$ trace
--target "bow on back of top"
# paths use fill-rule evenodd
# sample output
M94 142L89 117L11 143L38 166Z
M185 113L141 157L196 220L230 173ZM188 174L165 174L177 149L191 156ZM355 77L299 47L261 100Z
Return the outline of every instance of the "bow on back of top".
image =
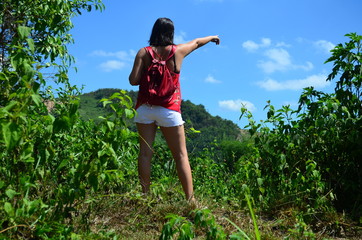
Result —
M157 65L157 69L161 76L162 75L163 75L164 70L166 63L166 61L162 60L158 60L154 58L152 61L152 63L155 65L152 67L156 67Z

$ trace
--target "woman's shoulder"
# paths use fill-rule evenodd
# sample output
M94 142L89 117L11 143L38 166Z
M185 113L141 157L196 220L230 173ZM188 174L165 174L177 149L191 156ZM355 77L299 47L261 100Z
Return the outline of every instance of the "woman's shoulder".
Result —
M139 58L144 59L147 54L146 47L143 47L139 49L136 55L136 58Z
M146 53L146 48L148 47L143 47L139 49L137 53L137 55L145 55Z

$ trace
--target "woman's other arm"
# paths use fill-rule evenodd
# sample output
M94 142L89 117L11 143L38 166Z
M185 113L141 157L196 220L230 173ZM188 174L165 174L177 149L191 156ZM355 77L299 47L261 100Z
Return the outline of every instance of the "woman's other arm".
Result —
M144 57L146 53L145 49L143 48L139 50L135 58L134 64L131 72L129 76L129 81L131 85L136 86L134 85L139 85L144 69Z

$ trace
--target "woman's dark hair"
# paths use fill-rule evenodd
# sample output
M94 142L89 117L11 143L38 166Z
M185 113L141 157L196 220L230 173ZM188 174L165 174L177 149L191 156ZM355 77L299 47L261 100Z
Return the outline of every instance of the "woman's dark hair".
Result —
M168 18L158 18L155 23L153 27L151 35L149 40L149 44L152 46L162 46L173 45L174 33L174 25L172 21Z

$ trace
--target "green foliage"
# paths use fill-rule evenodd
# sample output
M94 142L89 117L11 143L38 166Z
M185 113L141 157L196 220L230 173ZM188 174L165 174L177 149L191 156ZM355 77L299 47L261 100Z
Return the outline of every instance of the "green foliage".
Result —
M211 143L215 141L220 142L224 140L228 140L231 141L239 139L241 135L241 131L239 127L231 121L223 119L218 116L212 116L208 113L203 105L194 105L188 100L182 102L182 111L183 117L186 123L185 126L187 128L193 128L201 132L201 133L192 137L188 139L188 148L193 155L194 152L196 156L199 151L201 151L205 148L209 148Z
M296 222L293 227L293 228L288 229L289 234L288 235L288 236L283 239L287 239L285 240L294 239L317 239L316 235L304 221L303 216L299 215L297 216L296 217Z
M249 118L249 132L255 136L255 143L260 155L259 165L263 179L263 184L268 191L264 196L268 206L278 207L288 205L296 206L309 214L324 211L329 208L329 202L334 201L338 210L347 210L356 217L361 216L361 154L362 145L361 132L361 61L361 41L362 37L355 34L348 34L350 41L344 45L340 43L332 52L332 56L326 62L334 62L333 70L326 80L331 80L340 75L340 79L336 83L335 93L331 94L316 91L312 88L306 88L300 97L298 110L293 110L287 105L276 111L270 103L265 107L268 108L267 120L262 124L258 124L252 119L252 115L244 109L243 113Z
M211 240L219 240L226 239L226 235L221 226L216 223L215 219L210 210L206 209L200 210L197 209L192 212L193 218L193 223L185 218L178 215L172 214L165 217L170 220L166 223L163 227L161 235L159 239L162 240L174 239L177 235L177 239L181 240L194 239L196 231L201 232L206 235L206 239Z
M333 72L328 76L328 80L333 80L337 75L340 79L336 82L335 95L335 100L327 106L330 110L329 116L333 125L332 129L342 141L338 141L329 147L330 155L335 161L331 162L326 159L321 163L328 169L326 178L330 187L334 189L338 198L338 209L347 209L358 217L362 217L362 174L362 161L361 157L362 151L362 90L361 86L362 82L362 36L352 33L345 35L351 39L344 44L338 44L332 52L332 56L326 61L334 63Z
M251 152L252 140L250 139L245 139L242 141L236 141L226 140L222 141L219 145L219 147L221 151L223 161L226 162L227 165L230 171L233 172L237 166L234 165L239 161L241 157L246 155Z
M218 163L213 152L213 147L209 150L205 149L201 156L190 160L191 165L193 170L193 175L195 190L198 194L202 195L211 196L217 200L226 200L235 198L233 185L232 178L224 162L220 162Z
M174 235L178 234L178 238L176 239L182 240L186 240L193 239L194 237L194 232L192 228L192 224L183 217L174 214L170 214L166 216L166 219L170 219L169 220L163 227L161 235L159 239L164 240L173 239Z
M97 10L104 8L100 1L15 1L5 0L1 5L1 29L4 34L0 44L2 52L0 79L3 93L0 100L0 206L0 215L1 237L16 238L54 238L61 239L72 234L73 228L67 224L72 218L80 201L84 201L90 193L98 191L129 190L130 186L122 181L128 175L136 176L135 166L123 164L126 159L134 159L136 154L136 136L126 128L124 119L133 117L132 100L122 92L103 100L104 105L109 105L115 117L105 116L98 126L91 121L87 122L81 120L78 111L79 104L77 88L69 84L67 74L72 58L67 52L66 44L73 42L68 31L72 28L71 18L84 9L90 11L94 6ZM59 88L56 99L51 95L39 90L46 85L43 73L49 66L56 70L52 77L56 82L64 84L65 88ZM44 99L55 104L50 113L45 105Z
M123 118L132 117L133 111L128 107L130 103L125 95L119 94L112 95L110 99L116 98L120 99L117 107L113 105L116 117L114 121L110 121L108 116L97 126L90 122L82 122L76 111L77 104L76 100L57 106L54 113L55 117L51 115L40 115L38 121L34 123L27 123L33 134L28 137L22 132L20 140L23 144L13 144L2 156L1 181L6 194L1 195L1 200L5 207L5 214L1 223L3 227L15 225L24 221L28 222L27 226L34 229L35 234L45 237L50 233L55 234L60 223L71 216L72 212L76 212L78 202L85 199L90 192L99 192L128 191L132 185L125 184L124 179L129 176L136 180L136 166L123 162L129 159L133 161L136 157L136 135L129 131L122 122ZM108 104L108 100L104 100L104 104ZM88 196L88 201L92 199Z

